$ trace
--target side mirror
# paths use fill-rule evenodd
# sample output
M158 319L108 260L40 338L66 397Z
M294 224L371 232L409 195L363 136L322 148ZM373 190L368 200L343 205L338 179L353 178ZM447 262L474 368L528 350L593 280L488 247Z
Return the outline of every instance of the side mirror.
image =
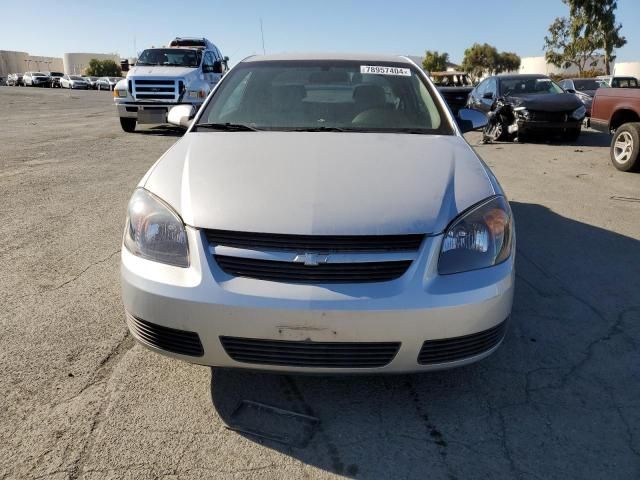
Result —
M229 61L229 57L228 56L224 56L226 57L223 57L223 61L226 63L230 62Z
M192 120L195 115L195 110L192 105L178 105L171 108L168 113L167 120L170 124L187 128L190 127Z
M219 60L218 60L214 62L212 70L213 73L220 74L224 73L224 69L223 62Z
M492 99L494 98L494 94L491 92L485 92L482 98L485 99Z
M572 94L576 94L578 92L574 89L566 89L565 91L568 93Z
M456 116L456 120L459 127L462 132L463 133L484 128L488 122L488 117L484 113L474 110L464 108L459 110Z

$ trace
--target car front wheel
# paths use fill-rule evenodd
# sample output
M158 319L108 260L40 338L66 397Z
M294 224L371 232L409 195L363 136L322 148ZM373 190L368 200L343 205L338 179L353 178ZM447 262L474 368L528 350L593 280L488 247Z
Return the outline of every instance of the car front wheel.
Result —
M120 122L122 129L126 132L131 133L135 131L136 123L136 119L134 118L120 117Z
M639 158L640 146L640 123L625 123L616 130L611 143L610 154L613 165L619 170L624 171L635 171L640 170L640 162Z

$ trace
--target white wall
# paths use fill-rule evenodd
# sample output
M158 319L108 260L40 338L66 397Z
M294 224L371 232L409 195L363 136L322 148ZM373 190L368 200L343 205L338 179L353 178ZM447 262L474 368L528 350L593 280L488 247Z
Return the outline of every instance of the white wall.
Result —
M578 75L578 68L574 65L567 69L559 68L551 64L547 63L544 56L539 56L535 57L522 57L519 73L524 74L542 74L546 75L557 74L565 74ZM588 66L587 69L597 69L605 71L605 63L603 57L596 57L597 63L595 67Z
M624 76L632 76L640 79L640 62L621 62L616 64L613 71L615 75Z

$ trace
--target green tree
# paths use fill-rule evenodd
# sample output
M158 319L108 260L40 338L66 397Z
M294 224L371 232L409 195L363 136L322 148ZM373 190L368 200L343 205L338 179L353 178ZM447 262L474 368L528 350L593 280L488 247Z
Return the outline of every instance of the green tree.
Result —
M585 34L585 23L586 19L584 15L572 15L570 19L564 18L556 18L549 28L549 35L545 36L544 41L545 58L550 63L560 68L568 68L572 65L577 66L580 76L589 67L594 68L597 64L597 60L594 59L594 55L599 48L600 43L596 36Z
M476 79L481 77L486 74L492 75L504 72L518 70L520 66L520 57L514 53L508 52L499 52L495 47L486 43L482 44L476 43L469 48L465 50L462 65L462 69Z
M616 23L615 11L617 8L617 0L563 0L564 3L569 5L570 9L570 15L573 17L582 17L585 19L584 30L585 36L593 36L597 38L604 53L605 67L606 75L610 74L610 64L614 61L616 57L614 53L615 49L623 47L627 42L626 38L621 35L622 24Z
M427 50L422 64L424 69L428 72L437 72L446 71L449 60L449 54L445 52L441 54L437 51L431 51Z
M120 66L114 61L109 59L105 60L91 59L88 66L85 70L85 74L89 76L94 76L101 77L105 76L114 77L118 77L122 75L122 71Z
M521 58L516 54L512 52L503 52L498 54L497 65L497 73L518 71L520 67L521 63Z

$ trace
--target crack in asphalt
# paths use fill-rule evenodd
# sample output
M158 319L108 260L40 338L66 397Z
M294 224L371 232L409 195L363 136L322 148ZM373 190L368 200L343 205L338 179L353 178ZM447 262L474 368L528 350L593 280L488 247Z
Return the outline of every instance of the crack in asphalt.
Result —
M56 286L51 288L44 288L39 290L39 291L23 295L13 299L10 297L6 300L20 301L24 299L48 293L54 292L61 289L70 284L76 281L81 277L89 270L95 266L106 262L113 258L116 254L120 253L121 249L118 249L110 254L106 257L91 263L71 279L67 280ZM11 312L15 311L19 306L18 304Z
M84 475L84 466L88 458L90 458L95 441L94 433L103 422L106 415L106 412L112 401L111 393L107 393L108 382L115 368L125 355L136 344L127 330L123 338L119 341L103 359L99 364L93 377L78 395L92 386L103 385L107 394L100 403L92 419L88 434L86 436L78 456L72 464L69 470L69 480L80 480Z

